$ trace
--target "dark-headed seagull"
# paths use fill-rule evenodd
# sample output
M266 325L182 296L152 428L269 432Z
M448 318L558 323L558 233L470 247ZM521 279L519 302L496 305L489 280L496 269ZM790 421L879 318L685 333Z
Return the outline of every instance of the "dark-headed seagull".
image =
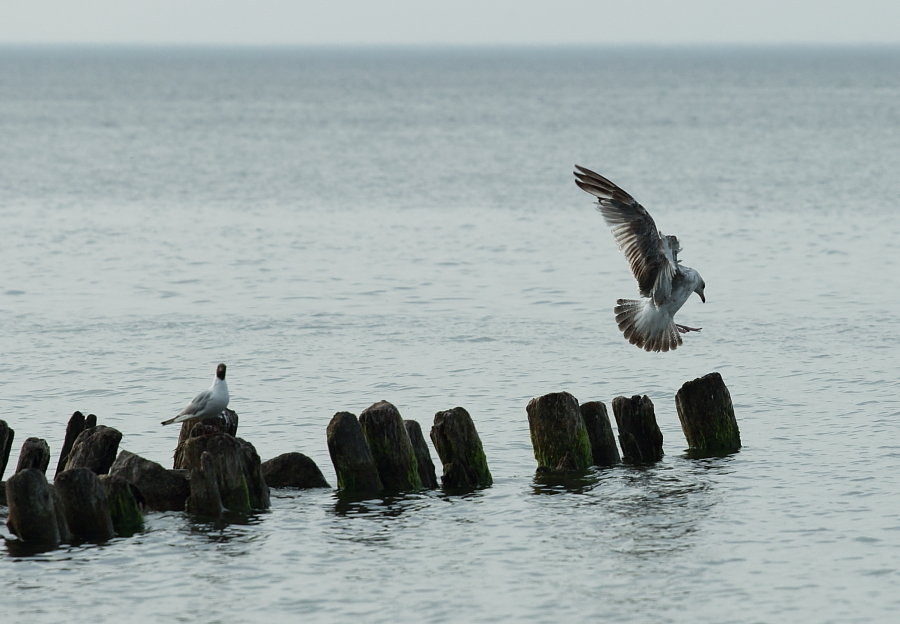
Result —
M219 363L216 370L216 375L210 388L200 393L177 415L169 420L163 421L161 425L166 425L191 420L209 418L219 415L229 404L229 395L227 385L225 381L226 367L225 363Z
M598 198L598 209L611 229L619 247L623 252L639 285L640 299L618 299L615 309L616 322L626 338L633 344L648 351L668 351L676 349L683 342L680 334L701 330L674 323L674 316L693 292L705 303L705 282L697 271L680 263L676 256L681 250L677 237L659 232L650 214L632 196L604 177L588 169L575 165L576 184L585 191Z

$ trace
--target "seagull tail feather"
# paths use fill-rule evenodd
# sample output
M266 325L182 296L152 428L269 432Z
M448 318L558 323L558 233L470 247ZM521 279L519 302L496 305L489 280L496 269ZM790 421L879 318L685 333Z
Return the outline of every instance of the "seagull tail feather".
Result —
M653 304L648 300L619 299L614 310L617 323L625 338L632 344L647 351L665 352L676 349L683 342L674 324L670 322L666 326L660 327L651 321L652 313L646 306Z
M176 416L167 420L161 422L162 425L167 425L182 422L192 417L188 414L180 414Z

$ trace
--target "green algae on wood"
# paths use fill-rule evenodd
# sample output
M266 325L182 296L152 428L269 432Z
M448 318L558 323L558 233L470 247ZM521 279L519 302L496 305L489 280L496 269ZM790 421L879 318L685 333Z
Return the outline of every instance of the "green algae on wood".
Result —
M253 508L269 508L268 488L263 479L258 456L250 443L222 432L217 432L186 439L182 447L185 468L202 470L202 453L207 450L214 460L219 492L223 506L228 510L238 512L246 512Z
M106 492L110 514L116 536L129 536L143 530L143 515L139 501L140 493L135 486L122 477L107 474L100 478Z
M385 489L396 492L422 489L415 452L400 414L396 407L387 401L380 401L367 408L360 414L359 421L378 469L378 474Z
M66 522L73 536L82 539L94 541L106 541L116 536L105 489L98 475L90 468L82 467L67 469L55 476L54 485L62 501Z
M241 438L235 438L242 450L243 462L243 473L251 507L255 509L267 509L271 506L270 497L270 490L263 473L261 460L253 444Z
M333 416L326 429L327 445L337 479L337 488L343 492L357 494L376 493L381 491L383 487L375 461L358 419L354 414L347 412L338 412Z
M190 494L185 507L188 512L199 516L214 517L220 516L225 509L218 483L218 472L215 460L209 451L202 451L200 458L200 465L192 467L190 471ZM239 507L244 506L248 511L249 507L249 494L245 500L240 500L235 504ZM243 495L247 488L238 488ZM233 510L235 503L231 502L231 507Z
M590 441L577 399L567 392L560 392L545 395L531 400L526 407L532 444L539 471L562 472L587 470L592 464L593 459Z
M676 407L681 425L689 446L690 453L695 456L704 456L735 452L741 448L741 440L730 394L719 372L714 372L685 383L676 394Z
M611 466L621 463L621 459L609 418L606 405L598 400L581 404L580 409L588 434L592 450L593 464L597 466Z
M445 489L458 490L468 490L490 486L493 482L481 441L470 414L462 407L455 408L436 413L430 435L442 463L443 470L441 478L442 485Z
M413 447L416 458L419 476L423 487L427 489L434 489L438 487L437 478L434 465L425 439L420 425L416 420L405 419L404 424Z

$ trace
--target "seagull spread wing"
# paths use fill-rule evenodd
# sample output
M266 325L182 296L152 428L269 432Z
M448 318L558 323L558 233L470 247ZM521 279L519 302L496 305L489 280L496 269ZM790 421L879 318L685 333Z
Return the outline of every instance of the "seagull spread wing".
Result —
M678 269L676 255L679 250L677 239L673 236L661 236L650 214L632 196L604 177L588 169L575 165L576 184L582 189L598 198L598 209L611 229L618 245L623 252L639 285L641 295L652 298L658 306L669 299L672 289L672 281Z

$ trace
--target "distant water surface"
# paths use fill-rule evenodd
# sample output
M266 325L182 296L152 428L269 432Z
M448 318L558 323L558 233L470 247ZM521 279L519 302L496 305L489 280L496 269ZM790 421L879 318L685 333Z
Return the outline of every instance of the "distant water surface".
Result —
M0 416L17 431L9 475L25 437L47 438L55 465L68 417L76 408L123 432L122 447L169 466L177 432L158 424L210 383L217 362L228 362L231 405L241 416L240 434L266 459L293 450L312 456L334 486L324 429L332 415L388 399L428 432L435 412L462 404L475 419L496 484L466 497L430 492L347 504L331 490L273 490L272 510L225 526L199 523L180 513L152 513L139 536L27 556L10 543L0 569L11 621L109 620L127 614L139 621L402 621L839 622L891 621L900 607L900 446L900 357L895 343L900 331L900 176L900 48L257 49L0 47ZM636 294L635 282L590 199L572 183L575 162L600 171L634 194L684 247L682 259L705 276L707 304L693 298L678 315L681 322L705 328L672 354L646 354L623 341L611 314L615 299ZM654 402L667 456L655 466L597 470L567 488L536 481L525 410L529 398L564 389L583 401L646 393ZM745 448L723 459L688 460L673 401L682 382L719 370L731 390Z

